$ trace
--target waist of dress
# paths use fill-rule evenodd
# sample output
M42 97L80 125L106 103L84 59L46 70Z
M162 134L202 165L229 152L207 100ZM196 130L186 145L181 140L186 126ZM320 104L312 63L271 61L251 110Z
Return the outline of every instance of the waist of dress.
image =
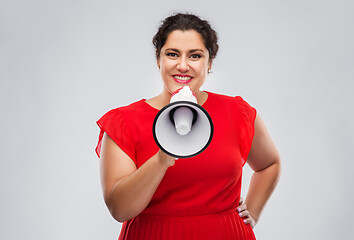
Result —
M200 219L217 218L221 216L237 214L238 216L238 211L237 213L236 208L232 208L224 211L214 213L198 214L192 215L194 214L188 215L181 215L183 216L175 215L167 215L147 213L141 213L139 216L146 218L149 218L159 220L182 220L180 221L187 220L187 221L190 220L196 221L194 220Z
M201 215L180 216L158 215L142 213L136 217L124 223L122 229L119 240L144 240L148 239L161 240L193 240L197 239L210 240L222 239L223 240L254 240L255 238L254 234L250 225L245 224L237 212L235 208L220 212Z

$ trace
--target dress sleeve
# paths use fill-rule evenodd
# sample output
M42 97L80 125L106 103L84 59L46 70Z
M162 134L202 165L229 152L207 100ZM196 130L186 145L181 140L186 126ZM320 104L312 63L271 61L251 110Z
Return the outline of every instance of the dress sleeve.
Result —
M135 150L134 145L132 139L132 134L130 134L129 127L124 119L123 115L119 109L114 109L103 115L97 122L98 127L99 125L100 131L99 136L98 143L95 150L99 158L100 156L101 148L104 132L106 132L121 149L136 163L135 154Z
M251 148L252 142L254 135L255 130L254 125L255 119L257 114L256 109L251 106L245 101L240 97L235 97L238 101L240 117L239 121L240 123L240 149L242 160L242 166L246 163L249 152Z

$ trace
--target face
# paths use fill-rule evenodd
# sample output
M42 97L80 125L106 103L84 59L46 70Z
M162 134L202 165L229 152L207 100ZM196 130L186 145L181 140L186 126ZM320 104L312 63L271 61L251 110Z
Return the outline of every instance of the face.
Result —
M164 84L164 90L171 94L178 89L186 85L190 87L194 93L198 93L205 80L208 69L212 66L209 60L209 53L204 44L202 36L194 30L183 31L175 30L169 34L165 44L162 48L158 60L158 64Z

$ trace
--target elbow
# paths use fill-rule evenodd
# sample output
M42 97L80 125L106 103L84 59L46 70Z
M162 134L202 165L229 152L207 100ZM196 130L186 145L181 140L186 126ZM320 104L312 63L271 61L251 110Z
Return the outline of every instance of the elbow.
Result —
M274 153L272 158L273 160L270 165L274 165L278 166L279 170L280 169L281 159L280 155L278 151L275 152L277 153Z
M275 163L277 167L278 174L280 177L281 171L281 159L279 153L276 158Z
M279 177L281 173L281 159L279 153L277 153L273 158L273 160L269 166L265 168L267 168L271 167L272 168L275 175L277 175L277 177Z
M281 170L281 161L279 153L273 158L274 160L273 159L272 163L268 166L272 168L275 175L280 176Z
M263 173L267 175L271 178L275 185L278 183L281 175L281 163L279 155L273 158L274 159L269 165L257 170L254 171L258 173Z
M131 218L128 217L124 215L118 211L115 211L110 209L110 212L113 218L117 221L121 223L122 223L131 219Z
M281 165L280 158L275 164L275 168L276 182L278 182L281 175Z
M263 165L252 167L251 165L252 169L256 172L261 172L263 171L272 169L272 172L274 172L274 174L278 174L280 175L281 168L281 164L280 157L274 157L272 161L268 161L268 164L265 165L261 164Z
M281 163L279 154L275 160L274 160L273 164L270 165L270 173L273 175L274 183L276 186L279 181L281 174Z
M121 223L122 223L131 219L132 218L127 217L126 214L123 213L125 212L120 210L116 208L118 207L114 207L106 202L106 204L108 208L110 213L115 220Z
M119 208L119 206L114 206L113 203L112 205L108 199L105 199L105 202L108 209L113 218L117 221L121 223L122 223L129 220L133 218L134 217L129 216L125 211Z

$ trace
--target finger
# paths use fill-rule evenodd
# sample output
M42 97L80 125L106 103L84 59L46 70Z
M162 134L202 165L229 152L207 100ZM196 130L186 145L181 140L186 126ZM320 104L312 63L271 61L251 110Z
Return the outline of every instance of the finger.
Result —
M247 209L246 203L245 205L244 203L240 205L237 209L238 212L241 212Z
M241 212L240 211L239 216L243 218L247 218L251 217L249 211L247 210L245 210Z
M254 228L256 224L255 220L252 220L251 225L252 228Z
M250 224L253 229L256 224L255 220L250 216L251 217L245 218L243 220L245 224Z
M240 198L239 204L240 206L243 202L244 200L241 196Z
M250 220L247 218L243 219L243 220L245 224L249 224Z
M251 224L253 220L253 218L251 217L246 217L248 218L244 218L243 220L245 224Z

